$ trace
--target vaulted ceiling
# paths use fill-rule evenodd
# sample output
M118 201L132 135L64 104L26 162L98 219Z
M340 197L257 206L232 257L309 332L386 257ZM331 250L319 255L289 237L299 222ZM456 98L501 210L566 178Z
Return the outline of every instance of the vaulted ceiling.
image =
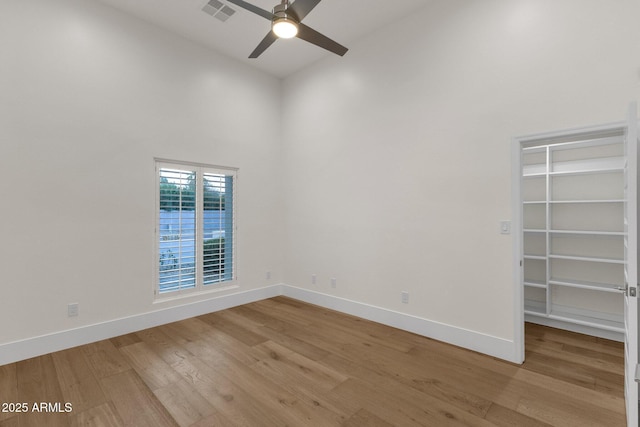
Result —
M324 57L336 55L299 39L279 40L256 59L248 59L249 55L270 29L269 21L224 0L219 1L235 10L228 19L222 21L223 15L212 15L202 10L210 0L99 0L120 10L166 29L205 46L258 68L277 77L284 77L301 69ZM430 0L322 0L304 20L305 24L349 48L360 38L398 20L427 5ZM278 0L247 0L251 3L268 11L281 1Z

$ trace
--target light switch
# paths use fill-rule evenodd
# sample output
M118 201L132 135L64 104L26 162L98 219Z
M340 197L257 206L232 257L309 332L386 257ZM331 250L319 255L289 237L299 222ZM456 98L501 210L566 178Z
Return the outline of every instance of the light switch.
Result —
M500 221L500 230L501 234L507 235L511 234L511 221L507 220L502 220L504 221Z

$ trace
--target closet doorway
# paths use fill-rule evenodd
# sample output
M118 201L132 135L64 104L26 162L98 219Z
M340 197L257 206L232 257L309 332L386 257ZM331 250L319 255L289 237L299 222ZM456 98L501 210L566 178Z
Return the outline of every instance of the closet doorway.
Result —
M514 242L516 255L517 341L521 346L521 356L524 361L524 321L625 342L625 393L629 426L638 426L638 387L635 381L638 357L637 198L637 148L638 144L636 107L631 105L628 122L514 138Z

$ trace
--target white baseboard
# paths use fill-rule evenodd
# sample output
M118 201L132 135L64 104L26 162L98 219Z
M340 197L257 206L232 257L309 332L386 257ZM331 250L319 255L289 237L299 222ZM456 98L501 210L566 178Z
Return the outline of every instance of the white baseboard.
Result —
M454 345L472 350L511 362L520 364L516 343L512 341L434 321L427 319L363 303L288 285L283 285L283 295L302 301L317 305L404 330Z
M281 284L223 296L96 324L4 344L0 344L0 366L33 357L157 326L281 295L373 321L462 347L519 364L515 343L504 339L367 304L288 285Z
M0 366L10 363L85 344L181 320L277 296L282 295L282 285L274 285L268 287L245 291L178 306L90 325L0 345Z

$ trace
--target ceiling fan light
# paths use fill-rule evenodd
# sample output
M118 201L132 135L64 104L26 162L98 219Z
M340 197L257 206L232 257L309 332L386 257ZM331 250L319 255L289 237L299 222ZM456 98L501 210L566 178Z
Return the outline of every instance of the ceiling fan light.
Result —
M272 30L277 37L286 39L295 37L298 32L298 26L296 22L285 17L274 20L272 26Z

